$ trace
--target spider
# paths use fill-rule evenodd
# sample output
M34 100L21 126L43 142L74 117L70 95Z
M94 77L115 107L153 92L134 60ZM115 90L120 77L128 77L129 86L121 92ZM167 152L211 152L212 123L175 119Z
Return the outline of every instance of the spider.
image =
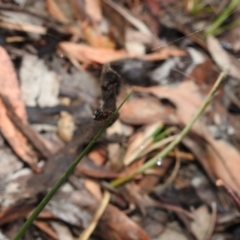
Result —
M112 114L113 112L112 111L108 109L104 110L100 109L98 109L94 111L94 120L99 121L103 121L107 119L109 119L109 118Z

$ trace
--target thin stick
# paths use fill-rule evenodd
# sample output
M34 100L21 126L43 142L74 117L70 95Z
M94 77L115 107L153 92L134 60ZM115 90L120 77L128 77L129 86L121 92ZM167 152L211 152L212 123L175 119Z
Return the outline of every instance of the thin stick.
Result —
M111 195L106 189L103 195L102 199L99 206L94 215L89 225L82 233L78 239L79 240L88 240L88 239L96 227L99 221L107 206L110 200Z
M90 142L87 146L82 152L74 161L66 171L47 194L36 208L31 215L27 220L13 239L14 240L19 240L37 217L44 208L48 203L57 191L67 179L81 160L87 153L89 151L96 141L105 130L112 120L117 114L120 109L130 96L132 92L130 92L123 101L120 105L114 112L111 116L110 118L99 131Z
M135 175L143 173L145 171L150 168L154 167L159 159L161 159L167 156L169 152L171 152L182 140L188 133L191 129L194 124L202 114L206 108L210 103L216 95L219 87L222 81L227 74L227 70L224 70L219 76L217 80L211 90L198 110L191 120L180 133L176 136L174 140L158 154L152 158L135 171L124 177L116 179L111 182L111 186L115 187L119 186L132 179Z

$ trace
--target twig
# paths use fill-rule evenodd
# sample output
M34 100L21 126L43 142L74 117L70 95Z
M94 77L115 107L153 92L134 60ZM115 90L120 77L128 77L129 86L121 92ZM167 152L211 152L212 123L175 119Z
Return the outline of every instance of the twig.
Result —
M155 166L158 160L163 158L167 156L169 152L170 152L178 145L191 129L194 124L202 114L206 108L210 103L216 95L221 82L227 74L227 70L224 70L219 76L217 80L211 90L202 104L196 113L191 120L179 134L175 137L173 141L158 154L152 158L144 164L139 168L130 174L124 177L117 179L113 180L110 184L114 187L120 186L121 185L130 180L136 175L143 173L146 170Z
M99 221L107 206L109 202L111 195L107 190L105 190L103 195L102 200L95 213L89 225L88 226L82 233L78 239L79 240L88 240L88 239L96 227Z

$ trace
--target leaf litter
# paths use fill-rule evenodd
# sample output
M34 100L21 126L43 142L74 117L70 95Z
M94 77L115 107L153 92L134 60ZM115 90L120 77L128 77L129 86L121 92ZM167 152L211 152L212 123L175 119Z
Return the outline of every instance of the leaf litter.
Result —
M11 239L42 197L103 123L93 119L94 110L113 111L130 89L135 91L120 111L118 118L94 146L92 150L78 166L68 181L54 197L25 235L24 239L81 239L84 230L89 231L92 239L239 239L239 207L240 165L238 120L240 111L239 70L238 26L228 25L238 12L237 7L219 28L217 36L208 35L205 40L203 32L214 22L218 9L215 1L204 2L198 1L123 1L96 1L85 5L83 1L41 1L37 3L26 2L21 8L18 1L11 1L12 5L1 3L1 36L4 40L0 49L1 73L1 107L0 118L2 157L0 163L5 170L1 172L1 204L0 219L1 231L6 239ZM159 164L119 188L113 189L108 180L125 176L154 156L189 122L217 78L219 71L229 65L229 75L218 95L181 144L165 159L159 159ZM111 194L110 201L102 211L102 216L94 223L94 227L89 227L106 190ZM102 65L110 62L112 70L108 72L107 64L99 82ZM230 1L222 1L222 12ZM39 126L40 132L35 132L34 124ZM220 178L221 184L214 184ZM233 36L230 40L227 32Z

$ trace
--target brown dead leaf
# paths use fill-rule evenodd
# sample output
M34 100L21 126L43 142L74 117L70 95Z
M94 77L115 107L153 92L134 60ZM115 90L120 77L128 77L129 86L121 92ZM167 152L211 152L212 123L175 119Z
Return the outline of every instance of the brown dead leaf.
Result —
M99 22L103 19L102 18L101 1L99 0L96 0L92 1L85 1L85 10L94 22Z
M154 188L155 187L159 189L161 186L161 189L163 185L160 185L156 186L159 182L160 178L166 176L167 172L172 164L173 163L172 159L165 159L162 162L161 166L157 166L151 169L148 169L151 171L147 171L146 170L145 175L139 182L138 185L142 192L149 192L153 190Z
M199 64L197 64L189 75L184 78L184 81L189 80L189 81L193 81L197 83L202 93L207 94L210 90L218 76L219 73L218 73L215 65L212 60L208 59Z
M121 177L124 177L130 174L135 171L141 166L142 166L145 160L146 160L145 156L144 158L141 158L133 162L124 169L121 173ZM138 175L139 176L134 177L137 179L142 177Z
M60 48L68 57L76 59L81 62L86 63L96 62L102 64L128 57L133 57L133 56L123 50L116 50L105 48L96 48L88 46L84 44L80 44L68 42L61 42L59 45Z
M105 150L103 149L96 149L92 150L92 151L88 153L88 157L97 165L99 166L104 164L106 160L106 155L107 155Z
M210 133L205 129L204 130L204 136L210 144L210 145L207 146L207 152L206 161L208 161L210 165L210 167L212 171L217 177L221 179L236 192L240 195L240 174L239 176L240 168L240 154L238 150L228 143L222 140L218 140L214 139Z
M204 158L201 160L205 168L207 168L217 176L215 177L221 178L229 186L240 195L240 152L231 145L227 143L223 140L218 140L214 139L202 121L197 121L193 127L193 130L201 136L211 145L207 147L209 151L207 152L208 158ZM176 87L171 86L155 87L145 88L135 87L134 89L141 92L146 92L151 93L155 95L160 98L166 98L176 105L176 113L180 121L185 125L189 123L189 122L200 106L203 100L203 99L199 92L197 85L193 82L188 82L183 82ZM214 152L210 148L215 150ZM205 156L206 153L202 155Z
M94 163L94 162L87 158L84 158L78 166L76 167L75 172L75 173L86 176L94 178L105 178L103 179L112 178L110 179L119 177L119 174L111 171L109 170L104 166L99 166Z
M165 109L161 107L161 105L157 99L153 97L147 97L143 98L139 98L131 99L124 104L120 110L120 120L121 120L126 123L131 124L137 125L148 124L156 122L162 119L163 117L166 113Z
M84 180L84 185L95 198L100 201L102 197L101 189L99 184L91 180L87 179Z
M8 98L9 101L15 110L18 117L25 123L27 122L27 118L24 104L22 100L18 80L11 61L10 58L4 48L0 47L0 84L1 86L0 90L0 94ZM3 135L13 149L16 154L25 162L29 164L32 168L36 170L36 166L37 160L36 156L34 152L28 144L26 139L21 132L19 132L10 120L9 120L5 106L0 99L0 128Z
M135 53L124 51L126 50L120 50L110 49L114 47L111 41L107 38L101 37L101 39L95 39L97 35L93 35L96 34L91 30L87 33L86 37L88 37L89 42L94 46L102 46L100 47L94 47L88 46L84 44L69 42L63 42L59 43L59 47L72 62L74 59L79 61L83 63L89 64L93 62L98 62L96 63L104 64L113 61L119 60L125 58L130 58L134 57L142 59L153 60L162 60L167 58L171 56L181 56L185 54L185 52L180 50L174 50L165 49L159 53L155 53L146 55L139 55Z
M160 98L165 98L170 99L170 100L176 107L176 112L178 117L180 121L184 123L188 123L191 118L192 118L196 111L200 106L203 100L202 96L199 94L199 90L197 86L194 82L184 82L180 84L172 86L156 86L147 88L137 87L133 88L137 91L151 93Z
M155 188L158 183L160 178L159 176L155 174L156 175L152 174L148 174L148 175L146 174L140 181L138 185L141 189L144 192L148 192L152 190L153 189ZM164 170L162 175L166 174L166 173Z
M145 231L129 218L121 211L119 210L115 207L109 204L99 223L97 230L101 232L101 233L105 233L104 239L110 239L115 240L119 239L130 240L150 240ZM108 231L105 230L108 229Z
M155 61L159 60L163 60L173 56L186 56L186 52L182 50L178 49L168 48L164 48L159 51L148 54L143 57L144 60Z
M49 225L48 223L41 221L39 221L35 220L33 224L49 236L54 239L58 239L58 236L57 235L52 229Z

